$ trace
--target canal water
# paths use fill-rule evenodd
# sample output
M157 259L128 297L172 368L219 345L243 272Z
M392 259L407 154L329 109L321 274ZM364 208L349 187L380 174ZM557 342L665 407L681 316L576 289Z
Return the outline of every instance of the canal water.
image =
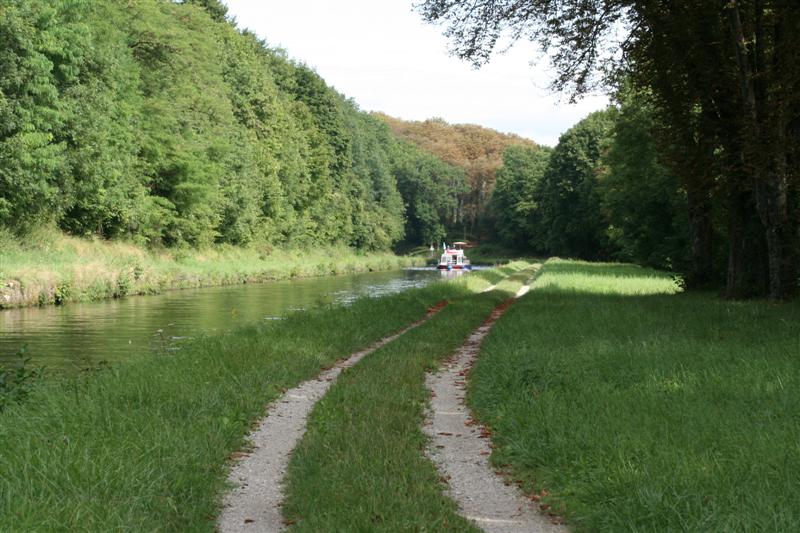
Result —
M279 319L291 311L331 304L344 304L363 296L379 296L423 286L441 277L439 272L429 269L403 270L242 285L172 291L152 296L134 296L106 301L20 309L0 310L0 364L16 360L16 354L23 346L34 364L58 371L91 367L106 361L112 364L155 352L175 349L187 339L230 329L242 324Z

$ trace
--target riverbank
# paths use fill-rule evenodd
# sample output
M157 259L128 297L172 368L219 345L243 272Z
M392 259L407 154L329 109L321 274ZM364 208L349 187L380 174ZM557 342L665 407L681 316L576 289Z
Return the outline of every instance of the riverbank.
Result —
M394 269L425 264L424 258L401 257L388 253L361 253L345 247L315 247L309 250L287 250L268 248L242 248L222 246L204 250L173 250L149 251L132 244L75 238L53 231L40 230L29 237L23 242L0 233L0 309L106 299L136 294L157 294L168 290L259 282Z
M22 405L11 404L0 416L0 472L0 530L31 531L58 529L78 529L86 531L133 530L139 531L170 530L213 531L231 455L241 449L250 426L283 391L313 377L343 357L405 327L426 315L429 308L444 300L461 301L490 284L480 273L448 283L441 283L382 298L363 298L346 307L326 307L290 315L284 320L258 324L190 342L178 351L36 387ZM471 303L463 302L457 307L473 314Z
M338 360L420 319L436 303L449 302L435 317L373 353L343 373L311 413L308 431L291 458L283 511L295 531L436 529L468 532L471 527L445 493L445 482L422 452L428 442L420 428L429 397L424 385L424 372L436 369L497 304L517 293L527 277L524 261L387 297L358 299L351 307L328 306L186 343L180 350L34 387L21 405L13 401L0 416L0 530L214 530L230 462L248 451L245 436L267 407L285 391L333 366ZM762 302L728 302L706 293L682 293L670 274L633 266L553 260L546 263L527 294L509 308L484 340L475 368L467 375L469 405L493 442L492 461L538 501L577 530L712 530L795 531L800 525L800 496L792 489L800 463L797 447L800 306Z

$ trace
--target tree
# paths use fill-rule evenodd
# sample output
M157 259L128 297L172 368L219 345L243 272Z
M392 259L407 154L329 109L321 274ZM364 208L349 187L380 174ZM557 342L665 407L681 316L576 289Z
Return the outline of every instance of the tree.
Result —
M447 163L409 143L403 142L397 144L393 159L393 172L397 178L398 187L405 203L406 219L405 239L409 243L439 243L446 235L446 228L444 222L450 213L454 211L458 204L458 196L466 190L466 177L462 170Z
M0 19L0 96L0 223L19 231L32 224L59 218L70 203L73 182L65 156L66 147L61 135L66 114L60 89L69 84L76 67L73 62L77 58L51 45L69 36L80 38L80 28L72 21L64 20L60 13L65 7L64 2L55 2L51 5L33 4L23 1L5 2Z
M305 246L314 242L353 246L367 250L387 249L404 238L406 204L414 235L437 236L452 213L454 198L463 193L463 173L430 153L401 143L384 123L362 111L309 68L236 26L219 0L92 2L88 0L0 0L0 226L20 233L37 224L53 224L73 234L132 240L152 246L201 247L212 244Z
M690 171L679 174L688 193L694 272L700 275L712 268L710 221L714 188L718 186L733 203L724 207L731 221L726 229L730 249L728 265L728 293L736 297L740 280L763 278L772 299L791 298L797 293L798 235L798 172L788 164L797 152L800 111L800 41L795 37L800 25L800 5L782 0L733 0L726 2L662 2L654 0L468 0L426 0L418 7L427 20L445 23L456 54L479 64L486 62L502 36L530 39L549 49L557 75L553 86L570 91L574 97L599 84L613 84L625 74L640 88L650 89L668 133L660 142L669 159L683 159L676 166ZM767 252L768 271L762 276L759 271L741 272L750 263L742 260L744 237L759 227ZM715 166L724 171L715 176L719 183L713 184Z
M539 209L541 220L540 247L552 254L590 259L608 257L609 245L605 229L607 224L602 210L597 178L601 173L601 158L609 140L615 111L610 109L593 113L562 134L548 162L548 166L538 187Z
M503 151L510 146L537 147L534 142L512 134L506 134L476 125L466 124L451 125L438 117L419 122L401 120L379 113L375 114L390 126L396 135L413 143L419 147L436 155L445 161L462 169L467 177L469 188L459 195L457 208L446 220L446 224L451 231L459 231L470 234L480 229L482 219L495 187L496 174L503 162Z
M662 269L677 270L684 268L688 257L688 211L685 191L681 189L678 179L661 164L653 133L656 119L648 95L626 89L619 96L621 105L612 129L612 137L604 157L604 171L599 181L602 208L607 219L610 244L616 259L632 261Z
M540 199L537 195L552 153L552 149L545 147L508 146L503 154L503 165L498 172L495 190L490 204L496 235L504 245L517 249L524 249L534 245L540 238L539 232L544 229L540 221L539 203Z
M396 178L392 171L392 159L397 141L385 124L370 115L360 112L354 103L347 101L344 106L345 124L349 132L352 163L347 185L349 192L348 196L352 206L352 221L353 231L350 244L359 248L370 250L385 249L402 239L404 231L403 216L404 212L403 199L398 191Z
M191 4L195 4L205 9L214 21L223 22L226 20L228 9L220 0L185 0L186 3Z

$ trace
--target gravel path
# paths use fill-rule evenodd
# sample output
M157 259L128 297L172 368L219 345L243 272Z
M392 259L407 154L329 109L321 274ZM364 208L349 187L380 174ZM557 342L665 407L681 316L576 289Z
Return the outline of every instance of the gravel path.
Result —
M238 452L240 461L234 465L229 475L229 480L235 488L225 496L223 509L218 522L218 530L222 533L255 532L277 532L285 529L280 507L283 497L282 481L285 475L291 452L305 432L307 417L316 402L321 399L341 372L357 363L366 356L433 317L447 302L443 302L429 310L428 315L397 333L385 338L337 363L334 367L288 391L271 405L258 427L249 437L253 445L252 452Z
M449 484L449 494L459 505L461 514L486 532L495 533L549 532L566 532L567 528L555 524L514 486L506 484L504 478L496 473L489 463L490 447L488 431L473 420L464 400L466 392L466 377L478 354L482 340L512 302L508 301L495 309L483 325L473 332L464 344L437 374L429 374L425 382L432 395L431 408L423 428L432 441L427 453ZM529 285L524 285L517 294L518 298L526 293Z

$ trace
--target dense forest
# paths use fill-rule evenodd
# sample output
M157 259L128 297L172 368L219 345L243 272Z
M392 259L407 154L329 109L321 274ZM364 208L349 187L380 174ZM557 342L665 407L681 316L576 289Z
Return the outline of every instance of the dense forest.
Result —
M554 150L514 135L504 134L475 125L451 125L440 119L411 122L376 113L398 136L462 169L467 177L467 184L457 196L457 209L443 221L451 237L478 236L482 242L491 241L523 254L546 255L627 261L669 270L681 270L687 266L689 258L689 234L686 196L676 178L659 161L652 130L654 123L653 109L646 95L627 89L616 94L615 105L590 115L563 134Z
M32 227L53 226L74 235L126 240L151 247L202 247L217 243L295 247L320 242L370 250L437 242L449 237L492 239L526 253L632 261L680 272L689 287L722 287L731 298L767 295L777 299L795 296L800 255L800 182L796 164L800 153L800 45L790 29L800 30L799 9L738 1L723 9L696 6L666 14L650 3L591 3L577 10L578 0L541 3L541 11L518 13L509 1L451 3L429 0L417 6L427 20L445 23L456 54L477 64L488 61L501 33L537 41L552 51L557 88L577 97L595 86L612 90L615 105L589 116L564 133L554 149L474 125L451 125L439 119L411 123L379 113L368 114L331 87L312 69L235 25L219 0L168 1L0 0L0 231L22 236ZM618 22L635 22L619 54L606 53Z
M445 218L452 213L466 184L465 171L408 142L398 139L382 121L359 110L356 104L331 88L313 70L234 25L219 0L96 2L85 0L0 0L0 230L20 234L35 226L54 225L71 234L130 240L148 246L204 246L215 243L300 246L313 242L341 244L367 250L386 249L399 241L434 242L445 236Z
M589 115L562 135L555 149L512 146L505 151L503 165L498 173L496 189L489 206L497 238L507 246L544 255L628 261L669 270L681 270L686 267L689 257L687 198L676 178L659 161L651 129L653 125L653 111L647 99L637 93L618 94L618 105Z
M486 234L485 216L487 212L487 205L494 190L497 172L503 164L503 151L510 146L525 146L534 150L537 145L532 141L513 134L507 134L473 124L449 124L439 117L422 121L406 121L392 117L382 113L373 114L385 121L396 135L433 154L464 171L467 177L467 185L457 198L458 206L445 221L452 232L462 235Z
M533 210L525 224L543 224L544 233L529 236L536 248L596 258L621 253L673 264L690 287L725 287L725 294L734 298L767 295L776 300L796 297L800 262L800 66L800 8L797 3L774 0L732 0L728 2L686 2L671 4L647 0L586 1L582 0L470 0L462 2L426 0L416 7L427 21L443 25L455 55L479 66L489 61L495 48L522 39L536 43L548 56L555 73L554 88L576 98L593 89L617 92L621 117L610 122L600 115L591 117L564 135L534 188L545 194L536 206L524 202L520 210ZM615 141L604 149L596 140L609 136ZM686 247L685 262L672 252ZM515 161L516 165L542 166L534 161ZM660 203L648 201L660 190ZM499 202L516 201L512 193ZM601 220L591 228L585 222Z

